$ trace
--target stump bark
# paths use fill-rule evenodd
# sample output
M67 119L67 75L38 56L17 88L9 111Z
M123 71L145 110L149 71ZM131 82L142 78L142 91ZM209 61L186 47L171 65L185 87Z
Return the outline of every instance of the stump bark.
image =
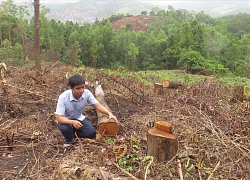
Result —
M159 95L160 94L162 94L162 88L163 88L162 84L158 83L155 83L154 86L154 92Z
M147 155L149 156L153 156L156 162L160 162L167 161L171 160L176 154L178 149L178 143L177 138L172 132L172 128L171 124L165 121L159 121L155 122L155 127L149 129L147 133Z
M119 130L119 126L114 120L110 119L109 118L107 115L100 113L102 112L97 111L98 121L98 125L97 129L98 133L102 136L115 136L118 134ZM100 104L101 104L107 109L111 112L112 112L110 108L109 107L106 102L104 93L102 88L101 85L97 85L97 86L95 89L95 94L96 98Z

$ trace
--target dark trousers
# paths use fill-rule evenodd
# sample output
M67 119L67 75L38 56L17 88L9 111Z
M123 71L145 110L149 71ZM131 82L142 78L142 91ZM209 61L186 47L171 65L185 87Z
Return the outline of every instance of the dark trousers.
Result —
M58 127L64 137L66 143L72 142L74 138L75 132L78 138L94 138L96 136L96 132L94 128L90 122L85 118L83 121L78 121L80 122L84 125L79 129L74 128L73 125L64 124L58 123Z

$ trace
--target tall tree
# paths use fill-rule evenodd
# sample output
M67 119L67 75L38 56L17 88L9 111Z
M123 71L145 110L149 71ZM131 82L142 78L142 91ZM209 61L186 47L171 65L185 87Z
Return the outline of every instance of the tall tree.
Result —
M193 40L193 35L191 30L190 25L188 22L184 22L184 23L181 28L180 35L180 41L179 43L181 44L179 44L182 48L189 49L189 48L192 44L194 39Z
M69 64L72 66L76 66L78 61L78 54L80 49L79 48L79 43L76 41L73 45L72 43L71 49L69 55Z
M12 42L12 30L14 26L16 21L17 9L17 5L14 4L13 0L9 0L1 2L0 7L0 33L1 37L0 38L0 42L2 42L2 40L7 39L11 42Z
M41 72L41 68L40 53L40 25L39 21L40 5L40 0L34 0L34 12L35 16L34 20L35 22L34 21L35 27L34 26L35 30L35 61L36 69L39 71L37 72Z
M132 69L130 70L135 71L136 69L136 64L137 64L136 62L138 54L139 54L138 47L136 47L134 43L130 43L128 49L128 55L130 62L129 69Z
M189 73L195 73L201 70L206 68L205 65L206 64L205 60L199 52L191 50L187 50L189 51L184 51L181 53L180 60L177 62L179 66L180 67L185 70Z

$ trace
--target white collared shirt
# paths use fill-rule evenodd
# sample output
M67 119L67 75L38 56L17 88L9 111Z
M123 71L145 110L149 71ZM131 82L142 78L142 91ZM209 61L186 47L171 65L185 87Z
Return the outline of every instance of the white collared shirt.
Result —
M65 91L60 95L58 100L55 114L64 116L65 117L69 119L75 119L80 120L82 121L86 117L82 114L85 106L87 102L90 106L91 105L98 103L98 102L92 93L87 89L85 89L83 94L82 97L77 100L74 97L71 89Z

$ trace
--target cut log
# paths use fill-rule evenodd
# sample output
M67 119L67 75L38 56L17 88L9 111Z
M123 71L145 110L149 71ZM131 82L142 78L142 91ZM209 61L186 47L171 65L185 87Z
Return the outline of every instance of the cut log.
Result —
M155 127L149 129L147 133L147 155L149 156L153 156L156 162L160 162L167 161L171 160L176 154L178 149L178 144L177 137L173 134L172 133L172 129L171 124L165 121L158 121L156 122L155 123Z
M109 118L107 115L100 113L102 112L97 111L98 121L98 125L97 129L98 133L102 136L115 136L118 134L119 130L119 126L114 120L110 119ZM101 85L97 85L97 86L95 89L95 94L96 98L100 104L101 104L107 109L111 112L112 112L110 108L109 107L106 102L104 93L102 88Z

